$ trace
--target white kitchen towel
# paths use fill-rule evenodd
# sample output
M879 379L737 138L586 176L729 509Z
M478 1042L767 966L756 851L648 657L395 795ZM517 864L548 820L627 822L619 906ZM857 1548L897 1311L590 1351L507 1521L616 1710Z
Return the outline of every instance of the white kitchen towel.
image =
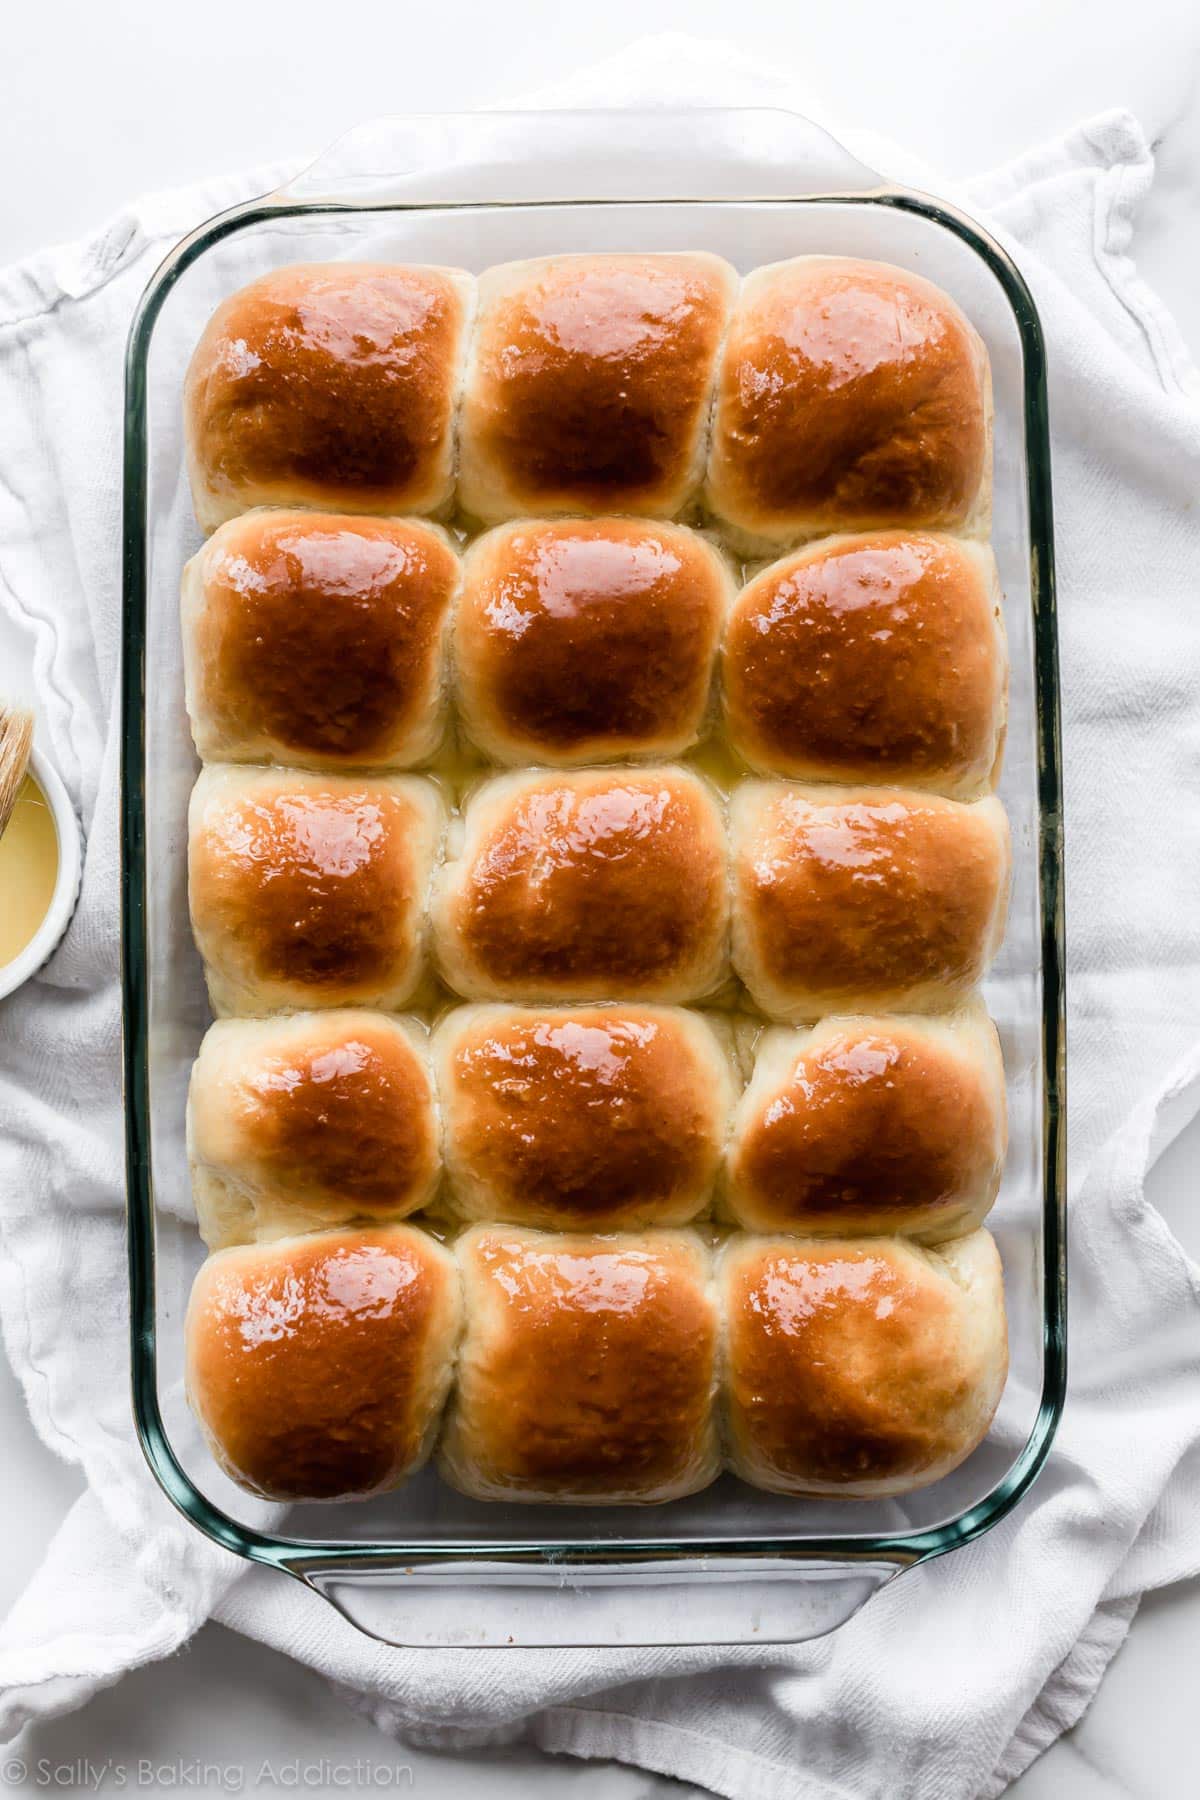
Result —
M1050 1462L1030 1501L980 1543L901 1578L836 1635L797 1648L403 1653L366 1640L296 1584L242 1566L201 1539L156 1492L133 1440L126 1395L117 970L117 718L121 352L136 296L168 245L209 212L271 185L280 169L138 203L97 238L0 273L0 601L33 633L46 742L77 800L89 839L80 909L44 976L0 1008L0 1314L9 1353L41 1436L83 1470L88 1486L0 1634L0 1734L73 1706L135 1665L171 1652L209 1615L313 1665L385 1729L424 1743L480 1743L527 1731L547 1749L631 1761L741 1800L964 1800L997 1793L1085 1708L1145 1589L1200 1569L1200 1275L1144 1199L1144 1176L1158 1150L1200 1107L1200 975L1194 895L1200 890L1200 638L1195 617L1200 541L1200 386L1176 331L1129 260L1135 214L1153 179L1153 160L1135 120L1111 113L956 195L1012 245L1035 292L1050 348L1064 679L1071 1078L1072 1372L1070 1404ZM784 74L755 71L728 46L656 40L538 100L568 104L656 102L813 104ZM910 180L912 165L873 145L867 159Z

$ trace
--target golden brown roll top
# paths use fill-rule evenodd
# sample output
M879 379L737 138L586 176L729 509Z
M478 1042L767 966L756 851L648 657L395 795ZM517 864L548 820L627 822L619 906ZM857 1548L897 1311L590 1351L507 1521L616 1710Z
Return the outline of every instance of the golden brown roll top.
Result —
M753 545L786 543L831 532L908 525L985 533L990 509L990 382L984 345L948 296L920 277L884 264L813 255L754 271L739 288L733 269L710 254L570 254L495 267L483 275L463 388L475 284L462 270L401 264L337 263L283 267L260 278L218 306L193 355L185 386L185 422L195 510L206 530L256 505L295 505L371 513L436 512L448 507L454 489L454 411L461 391L458 504L488 525L525 514L626 513L673 517L694 497L704 477L708 415L715 383L716 403L707 487L707 504L737 538Z
M205 760L270 762L314 767L411 766L428 758L442 738L445 630L461 572L458 558L443 531L419 521L262 509L222 526L184 570L182 620L187 703L197 749Z
M459 704L469 734L489 758L502 762L584 763L628 756L675 755L695 743L705 722L718 635L733 589L729 568L713 545L685 528L630 519L521 521L488 532L468 552L454 635Z
M682 1010L624 1004L567 1008L468 1007L450 1014L436 1032L432 1051L443 1115L451 1205L460 1216L543 1227L617 1229L686 1223L708 1202L718 1172L733 1098L728 1056L705 1019Z
M737 284L730 266L708 254L565 255L490 268L480 279L478 312L461 414L459 505L485 524L524 514L629 512L670 517L679 511L700 486L715 361Z
M187 1393L218 1462L238 1484L272 1500L362 1498L397 1486L427 1457L451 1378L462 1313L458 1274L453 1257L424 1232L402 1225L336 1231L219 1251L201 1267L193 1287L185 1329Z
M1008 896L1010 853L1007 818L993 797L967 805L937 796L878 788L806 788L781 783L745 782L732 803L733 953L735 967L760 1009L774 1019L813 1020L828 1012L938 1011L953 1005L981 980L1001 942Z
M870 781L939 790L956 797L970 797L995 785L1006 711L1007 665L996 564L989 548L937 534L888 532L823 540L774 564L743 588L730 611L724 639L723 678L726 730L732 748L759 771L810 781Z
M395 264L327 263L281 267L241 289L216 309L191 359L185 385L185 426L194 509L205 531L256 505L296 505L370 513L431 513L448 505L454 481L453 420L461 383L474 283L463 270Z
M433 923L439 966L449 987L468 998L530 1000L644 999L676 1002L709 994L725 974L728 906L724 828L716 797L704 782L683 768L667 766L644 769L602 769L560 774L524 773L500 777L482 786L467 807L457 857L442 868L435 892Z
M786 1494L867 1497L903 1493L932 1483L961 1463L987 1434L1007 1374L1007 1338L1000 1261L991 1235L981 1230L929 1251L900 1238L829 1240L734 1237L718 1257L717 1274L724 1328L724 1411L728 1460L734 1472L755 1486Z
M961 529L985 535L990 512L990 379L984 344L950 298L923 278L886 264L809 255L756 270L746 278L731 320L718 375L707 489L707 505L736 535L752 544L784 543L832 532L901 526Z
M750 1231L859 1234L905 1233L936 1241L972 1229L983 1220L998 1192L1007 1144L1004 1071L996 1029L978 1002L942 1018L893 1016L826 1018L810 1031L768 1030L759 1046L752 1079L735 1113L728 1164L727 1207L738 1223Z
M604 1504L663 1501L696 1492L715 1478L719 1463L714 1417L717 1327L707 1253L697 1236L684 1232L568 1237L479 1224L463 1235L456 1248L464 1285L467 1325L455 1391L439 1451L439 1470L452 1485L477 1498Z
M439 1131L426 1042L415 1026L372 1011L335 1010L262 1020L226 1019L209 1028L192 1071L188 1105L188 1152L201 1235L210 1249L273 1238L354 1219L400 1219L430 1202L440 1173Z
M410 999L422 972L425 906L443 816L437 790L430 782L399 776L369 778L217 765L201 771L189 810L189 895L194 936L205 965L212 1005L217 1015L360 1004L396 1009Z
M475 283L457 270L366 263L282 268L233 296L212 318L186 378L186 436L197 518L217 534L184 573L187 701L204 770L189 812L189 902L216 1012L227 1015L206 1036L190 1084L188 1147L201 1230L216 1251L197 1278L187 1324L188 1392L220 1463L243 1487L278 1500L361 1496L393 1488L427 1456L467 1331L439 1462L468 1496L587 1504L656 1502L694 1494L718 1474L718 1380L734 1471L782 1494L892 1495L938 1479L984 1435L1006 1376L1003 1294L995 1247L978 1225L997 1193L1005 1146L1003 1070L994 1028L968 994L999 944L1008 891L1009 833L993 787L1003 739L1007 667L994 562L979 543L990 509L990 385L984 346L945 294L898 268L810 256L738 280L709 255L556 256L489 271L468 345ZM443 808L435 783L387 772L429 762L442 740L451 660L463 733L491 762L536 766L488 780L468 800L435 880ZM731 886L734 965L761 1012L815 1028L764 1033L749 1090L734 1105L734 1027L665 1004L716 996L728 977ZM729 845L717 790L675 764L706 732L720 646L727 746L756 773L792 778L737 786ZM671 520L699 498L707 461L706 503L742 550L823 539L774 563L736 596L720 550ZM433 1035L388 1013L421 997L427 920L445 983L468 1000ZM471 1224L450 1252L401 1220L438 1199L444 1153L450 1210ZM414 514L447 512L457 503L491 529L466 555ZM714 1199L742 1228L721 1250L719 1287L694 1220Z
M397 1485L426 1458L456 1371L439 1451L441 1474L464 1493L483 1500L607 1504L660 1502L699 1491L719 1473L718 1411L723 1410L728 1466L749 1484L788 1494L889 1495L927 1485L960 1463L984 1437L1006 1380L1007 1344L1000 1262L990 1236L979 1230L927 1250L896 1236L841 1238L731 1236L718 1254L715 1282L704 1242L690 1231L566 1235L477 1223L448 1251L412 1225L354 1226L217 1251L197 1275L186 1321L187 1393L220 1466L250 1492L285 1500L363 1497Z

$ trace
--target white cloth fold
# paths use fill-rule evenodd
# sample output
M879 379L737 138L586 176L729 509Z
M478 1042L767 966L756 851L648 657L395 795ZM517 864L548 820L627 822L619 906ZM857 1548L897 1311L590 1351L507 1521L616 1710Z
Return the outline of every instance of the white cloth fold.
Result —
M1154 170L1137 122L1113 113L955 194L1008 240L1033 288L1046 329L1051 369L1067 774L1071 1193L1073 1232L1071 1399L1054 1452L1032 1498L982 1542L903 1577L833 1637L787 1648L406 1653L370 1642L293 1582L243 1565L206 1542L157 1493L134 1442L127 1401L117 969L117 717L121 351L133 304L169 243L213 210L273 185L282 169L137 203L96 238L0 273L0 602L32 632L45 739L81 810L88 838L80 911L50 967L0 1011L0 1321L37 1430L55 1450L79 1464L89 1484L0 1634L0 1735L78 1704L129 1668L171 1652L210 1615L320 1669L385 1730L429 1744L496 1742L525 1729L548 1750L624 1759L739 1799L961 1800L997 1793L1085 1708L1145 1589L1200 1569L1200 1275L1144 1198L1151 1158L1200 1106L1200 970L1193 898L1200 887L1200 638L1193 619L1200 552L1200 382L1172 323L1138 277L1129 255L1134 219ZM657 39L537 100L614 105L646 100L807 105L787 76L758 72L727 46ZM891 150L855 144L887 172L937 185Z

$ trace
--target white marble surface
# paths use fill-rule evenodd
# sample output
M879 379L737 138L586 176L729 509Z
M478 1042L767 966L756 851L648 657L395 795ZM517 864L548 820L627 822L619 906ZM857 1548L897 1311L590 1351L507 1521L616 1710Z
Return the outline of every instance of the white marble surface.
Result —
M0 264L94 226L132 194L318 148L362 118L388 112L466 107L545 82L648 31L686 24L696 34L729 35L733 16L742 48L796 71L806 93L822 95L829 118L869 124L953 175L986 168L1109 105L1130 105L1158 146L1159 178L1133 247L1143 273L1173 308L1194 351L1200 357L1200 17L1193 0L1144 0L1135 8L1104 0L1009 0L1005 7L963 9L960 0L838 0L836 7L761 0L693 0L685 14L651 0L609 0L601 10L533 0L505 8L402 8L375 0L291 0L286 9L232 0L164 5L161 0L63 1L8 10L0 78ZM27 1732L0 1761L0 1784L19 1794L60 1791L111 1790L122 1767L126 1786L154 1796L186 1785L196 1763L224 1764L232 1778L202 1777L204 1789L250 1787L262 1762L326 1761L332 1788L399 1788L432 1795L570 1795L572 1800L622 1800L685 1789L618 1766L550 1760L526 1748L471 1758L427 1755L397 1747L353 1717L313 1675L212 1625L181 1656L132 1676L75 1716ZM1089 1715L1010 1791L1021 1800L1189 1800L1196 1792L1192 1711L1200 1590L1194 1584L1148 1598ZM36 1441L11 1372L0 1363L0 1440L7 1454L0 1492L0 1607L14 1597L79 1487L76 1477ZM1195 1183L1200 1123L1172 1146L1152 1176L1149 1191L1195 1254L1200 1252ZM25 649L0 622L0 670L20 664Z

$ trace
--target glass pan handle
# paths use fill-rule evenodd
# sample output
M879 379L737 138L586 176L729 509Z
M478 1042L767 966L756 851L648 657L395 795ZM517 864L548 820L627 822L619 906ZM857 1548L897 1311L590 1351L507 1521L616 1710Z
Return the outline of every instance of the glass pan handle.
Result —
M393 1646L441 1648L561 1647L794 1643L825 1635L845 1622L907 1565L897 1561L831 1562L776 1558L730 1564L697 1560L625 1566L488 1564L440 1558L401 1566L348 1561L306 1562L288 1568L362 1631Z
M864 165L822 127L796 113L773 109L666 108L410 115L366 122L336 141L275 197L308 203L362 206L444 203L474 204L745 199L792 199L818 194L875 192L886 186L880 174Z

